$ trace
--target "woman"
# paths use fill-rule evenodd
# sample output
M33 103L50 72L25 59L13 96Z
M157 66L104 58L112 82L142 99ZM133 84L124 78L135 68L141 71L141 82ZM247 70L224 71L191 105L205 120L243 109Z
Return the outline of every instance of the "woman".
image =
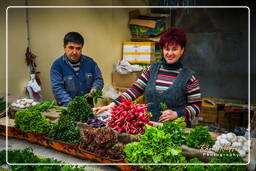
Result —
M200 87L197 79L194 75L193 71L187 68L183 67L181 62L181 58L184 54L186 42L186 37L185 33L181 30L172 26L168 31L163 34L160 39L160 45L162 50L162 54L164 58L162 62L157 62L151 65L143 71L142 75L138 79L133 85L132 87L122 94L120 96L107 106L99 107L94 110L97 114L110 109L116 105L117 105L123 100L133 100L143 94L145 95L145 100L147 104L147 110L153 114L151 121L162 122L170 121L175 119L179 117L185 117L188 127L192 126L191 125L191 121L200 111L201 104L200 97L201 99ZM165 103L169 109L162 111L160 103Z

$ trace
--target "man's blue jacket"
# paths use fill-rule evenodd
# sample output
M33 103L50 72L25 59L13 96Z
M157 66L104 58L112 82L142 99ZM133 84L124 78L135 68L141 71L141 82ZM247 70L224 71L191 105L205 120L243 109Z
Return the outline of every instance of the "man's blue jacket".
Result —
M91 89L95 89L102 90L104 84L101 72L95 61L91 58L87 56L82 55L81 54L79 75L76 75L76 74L66 55L65 53L64 55L55 60L51 67L50 75L52 91L54 96L57 101L58 105L67 106L70 101L76 96L81 96L86 94L90 92Z

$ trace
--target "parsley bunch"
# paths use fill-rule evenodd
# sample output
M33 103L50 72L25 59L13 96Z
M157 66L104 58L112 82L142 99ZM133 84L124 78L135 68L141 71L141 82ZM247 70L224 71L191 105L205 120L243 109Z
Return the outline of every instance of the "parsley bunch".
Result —
M86 99L86 97L80 96L76 96L68 105L67 110L70 115L74 118L74 121L86 122L88 118L93 116L91 107L88 103Z
M198 126L190 130L190 134L187 136L185 140L186 140L186 144L190 147L197 148L199 148L204 145L211 147L214 145L214 141L212 140L211 136L208 131L208 129L202 126Z
M60 115L60 117L56 124L54 125L52 130L49 132L48 136L53 139L58 140L71 144L78 144L81 138L80 131L78 127L76 127L76 124L72 116L69 115L66 110L62 110L62 112Z
M41 114L40 111L36 110L33 110L27 109L25 110L21 110L16 112L15 117L15 127L21 130L21 131L35 133L47 133L51 130L53 126L46 117Z

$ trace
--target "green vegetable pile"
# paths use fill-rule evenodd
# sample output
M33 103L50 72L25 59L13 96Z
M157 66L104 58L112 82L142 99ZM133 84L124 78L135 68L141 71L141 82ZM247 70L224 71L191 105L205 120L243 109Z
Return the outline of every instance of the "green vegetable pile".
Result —
M81 139L80 132L79 128L77 127L73 117L68 114L67 110L62 110L62 112L60 115L60 117L56 124L54 124L53 129L49 132L48 136L53 139L58 140L71 144L75 144L79 143L80 139Z
M198 126L190 130L190 134L186 137L186 145L188 145L190 147L197 148L201 148L199 147L205 146L212 147L214 145L214 141L212 140L211 136L208 131L208 129L202 126Z
M186 134L184 129L186 126L185 120L183 116L172 121L166 122L164 122L162 127L159 127L159 129L164 131L166 135L167 133L171 134L172 138L172 142L176 145L179 146L186 143L185 142Z
M21 131L35 133L47 133L51 130L53 126L46 117L41 114L40 111L36 110L33 110L27 109L25 110L21 110L16 112L15 117L15 127L21 130Z
M0 99L0 113L4 112L6 109L6 102L5 102L3 97L1 98Z
M54 107L56 104L56 102L54 101L45 101L41 103L36 105L31 108L33 110L37 110L41 112L43 112Z
M9 150L8 153L8 162L11 163L61 163L61 162L52 158L41 158L35 155L33 152L32 148L28 147L23 150ZM73 166L65 165L27 165L23 164L25 165L9 165L10 169L16 171L14 170L21 171L68 171L84 171L84 168L82 167ZM0 150L0 166L6 164L6 150L2 150L1 152Z
M82 122L86 122L88 118L93 117L92 110L91 106L89 105L86 99L86 97L82 96L76 96L68 105L67 110L70 116L71 115L74 119L74 121L78 122L78 121Z
M147 125L146 124L146 129L145 134L141 135L139 135L140 139L140 142L134 142L127 144L124 150L124 151L126 155L126 159L131 163L185 163L186 161L185 157L180 153L182 153L182 149L174 144L172 140L172 134L168 133L166 133L162 130L161 130L156 127L151 127ZM183 170L184 166L166 165L140 165L139 167L144 169L151 170Z

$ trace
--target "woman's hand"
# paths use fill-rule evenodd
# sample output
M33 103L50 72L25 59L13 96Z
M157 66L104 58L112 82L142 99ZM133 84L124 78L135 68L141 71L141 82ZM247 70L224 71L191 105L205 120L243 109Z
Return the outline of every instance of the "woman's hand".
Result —
M110 105L95 108L93 109L93 113L98 114L99 114L105 111L111 111L111 108L115 106L115 103L113 102L109 104Z
M162 114L159 119L160 122L164 122L173 120L177 118L178 118L178 116L177 112L172 110L168 109L169 110L161 111Z

